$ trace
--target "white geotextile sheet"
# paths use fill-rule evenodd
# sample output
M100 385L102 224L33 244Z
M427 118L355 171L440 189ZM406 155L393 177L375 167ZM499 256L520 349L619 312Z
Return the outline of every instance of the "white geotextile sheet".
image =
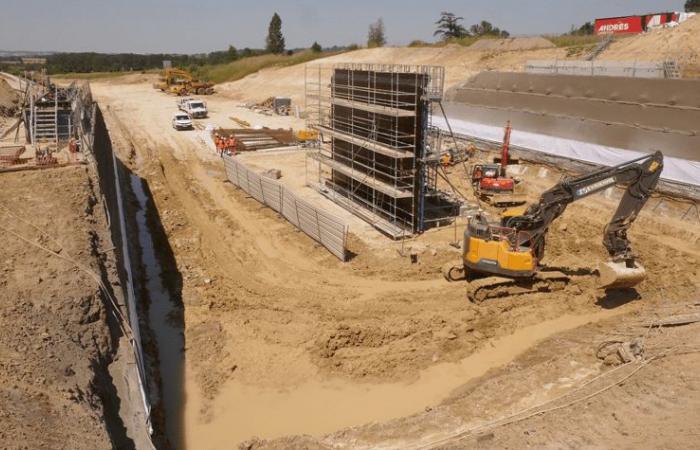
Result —
M646 152L634 151L534 133L517 130L511 130L511 144L531 150L581 161L608 166L613 166L647 154ZM665 156L663 172L661 178L667 180L674 181L696 186L700 186L700 162ZM502 127L487 125L456 119L449 119L449 124L455 134L471 136L481 139L498 142L502 142L504 131ZM432 118L433 124L444 131L448 131L447 125L443 117L437 115Z

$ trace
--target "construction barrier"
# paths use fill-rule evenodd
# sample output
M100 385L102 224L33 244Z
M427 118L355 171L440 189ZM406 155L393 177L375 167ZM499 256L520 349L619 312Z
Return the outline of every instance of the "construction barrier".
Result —
M671 77L667 73L667 67L668 63L660 62L628 61L582 61L560 60L531 60L526 62L526 72L536 74L592 76L607 76L624 77L647 78L662 78Z
M255 172L234 157L224 155L223 159L228 180L236 186L242 189L258 201L276 211L294 225L313 239L320 243L341 260L346 261L347 225L340 219L312 205L308 202L299 198L277 181Z

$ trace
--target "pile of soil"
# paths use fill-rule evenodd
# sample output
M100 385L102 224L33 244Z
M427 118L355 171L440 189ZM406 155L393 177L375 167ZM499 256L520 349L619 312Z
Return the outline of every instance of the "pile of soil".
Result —
M4 79L0 78L0 116L8 117L12 117L16 115L18 111L19 96L15 90L11 88L9 84Z

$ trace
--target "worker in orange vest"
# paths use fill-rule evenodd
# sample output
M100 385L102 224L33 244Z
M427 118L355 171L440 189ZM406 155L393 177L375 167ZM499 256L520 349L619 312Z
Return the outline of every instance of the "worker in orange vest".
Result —
M225 142L223 138L217 135L216 139L216 143L217 153L221 156L224 150L225 146Z
M228 140L226 146L229 153L230 154L235 156L236 152L237 143L235 138L234 135L231 135Z

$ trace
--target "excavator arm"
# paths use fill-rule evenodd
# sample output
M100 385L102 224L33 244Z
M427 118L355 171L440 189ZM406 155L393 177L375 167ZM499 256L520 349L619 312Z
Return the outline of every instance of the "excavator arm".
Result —
M531 205L523 215L509 218L505 225L526 233L537 260L543 259L545 238L551 223L561 215L569 204L618 184L626 184L627 188L614 215L605 229L603 243L612 259L610 267L621 276L625 269L629 272L639 267L635 260L627 235L627 231L647 201L658 182L663 168L663 154L658 152L612 167L602 169L592 173L577 177L565 179L541 195L538 203ZM602 278L609 278L616 275L606 271L605 277L601 271ZM526 241L520 245L529 245Z

